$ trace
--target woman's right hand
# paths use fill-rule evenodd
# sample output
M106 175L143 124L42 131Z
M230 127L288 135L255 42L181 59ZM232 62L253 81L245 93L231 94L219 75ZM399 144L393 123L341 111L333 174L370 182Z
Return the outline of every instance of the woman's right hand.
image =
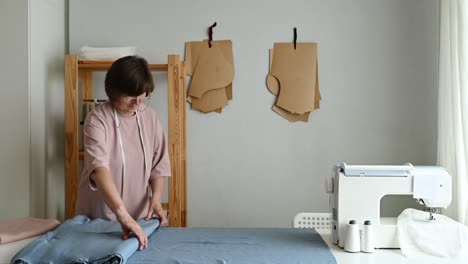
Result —
M128 212L125 207L123 202L113 182L109 169L102 167L98 167L90 176L91 180L95 182L97 188L102 194L105 202L108 207L115 213L117 221L120 223L123 231L123 239L128 239L131 231L139 241L140 245L140 250L147 248L148 241L147 237L140 225L136 222Z
M124 212L120 212L116 214L117 221L120 223L123 231L123 240L127 240L129 237L131 231L139 241L140 246L139 247L140 250L147 248L148 243L148 239L145 233L141 227L129 214L126 210Z

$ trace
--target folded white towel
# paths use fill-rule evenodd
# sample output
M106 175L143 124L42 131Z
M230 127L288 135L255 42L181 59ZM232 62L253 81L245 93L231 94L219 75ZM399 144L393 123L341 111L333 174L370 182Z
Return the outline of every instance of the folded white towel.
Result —
M86 60L94 60L113 61L125 56L136 55L136 47L131 46L125 47L104 47L100 48L94 47L84 46L80 49L81 55L80 53L80 58Z
M405 209L399 216L397 220L397 231L398 239L402 253L408 257L418 257L429 256L447 258L454 258L458 259L468 257L468 227L449 218L443 215L438 214L434 214L435 220L427 220L430 213L414 209Z

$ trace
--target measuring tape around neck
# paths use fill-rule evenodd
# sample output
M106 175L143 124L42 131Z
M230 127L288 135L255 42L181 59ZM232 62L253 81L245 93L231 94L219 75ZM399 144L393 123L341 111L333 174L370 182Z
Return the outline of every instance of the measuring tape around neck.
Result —
M123 197L123 191L124 181L126 173L125 169L126 165L125 156L125 152L124 152L122 139L120 131L120 120L116 110L113 106L113 110L116 128L117 130L117 134L119 142L122 159L122 171L121 188L120 192L121 196L122 199ZM140 118L138 111L134 114L136 114L137 123L139 132L140 141L142 146L144 158L144 174L146 177L147 169L147 159L146 152L143 135L143 131L141 127Z

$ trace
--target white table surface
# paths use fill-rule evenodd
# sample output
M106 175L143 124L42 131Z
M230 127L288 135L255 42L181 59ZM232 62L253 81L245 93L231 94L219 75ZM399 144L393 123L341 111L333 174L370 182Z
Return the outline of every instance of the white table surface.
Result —
M0 264L9 264L14 255L22 249L28 244L32 241L38 237L32 237L34 238L30 238L10 243L6 244L0 245Z
M461 261L456 261L449 259L444 259L435 257L417 258L407 258L402 254L400 249L377 249L372 253L363 253L365 252L353 253L347 252L343 249L339 247L331 242L331 234L327 233L322 233L321 235L324 240L327 244L335 257L337 261L337 264L443 264L463 264L467 264L468 260Z

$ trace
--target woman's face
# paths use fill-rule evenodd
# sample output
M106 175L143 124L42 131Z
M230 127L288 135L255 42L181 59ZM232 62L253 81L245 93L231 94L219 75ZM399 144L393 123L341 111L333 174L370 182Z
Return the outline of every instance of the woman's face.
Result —
M138 110L140 106L145 100L147 97L145 92L144 94L137 96L119 96L114 104L114 105L120 113L126 116L133 116Z

